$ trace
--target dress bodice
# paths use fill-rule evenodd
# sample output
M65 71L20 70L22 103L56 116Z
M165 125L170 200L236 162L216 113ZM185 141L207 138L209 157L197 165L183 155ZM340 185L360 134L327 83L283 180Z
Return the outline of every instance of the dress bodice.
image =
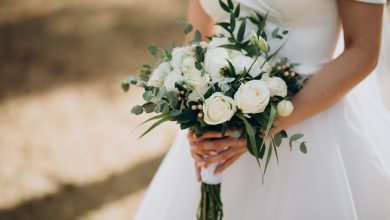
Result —
M297 1L283 0L235 0L236 5L241 2L242 14L249 13L253 10L264 16L269 10L266 32L272 32L276 25L289 31L287 42L278 55L289 58L292 62L296 62L301 64L297 69L300 74L311 74L318 70L324 64L330 61L333 57L334 53L340 34L341 27L337 4L337 0L301 0ZM221 9L217 0L200 0L204 9L214 20L219 21L228 19L228 14ZM270 42L272 48L276 48L284 42L279 40ZM365 2L376 3L385 3L385 0L364 0Z

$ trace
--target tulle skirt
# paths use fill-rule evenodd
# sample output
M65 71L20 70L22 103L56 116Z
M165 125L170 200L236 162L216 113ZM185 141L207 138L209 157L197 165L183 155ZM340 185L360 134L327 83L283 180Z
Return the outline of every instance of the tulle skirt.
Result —
M278 149L279 163L273 157L262 185L260 170L254 158L247 153L223 173L222 190L222 197L224 204L224 220L372 220L386 220L390 218L390 113L383 105L375 73L371 75L335 105L288 130L289 134L304 133L309 152L304 156L296 145L291 152L287 142L283 143ZM196 181L193 164L185 131L180 131L178 135L152 182L134 219L138 220L189 220L196 219L196 213L200 195L200 184Z

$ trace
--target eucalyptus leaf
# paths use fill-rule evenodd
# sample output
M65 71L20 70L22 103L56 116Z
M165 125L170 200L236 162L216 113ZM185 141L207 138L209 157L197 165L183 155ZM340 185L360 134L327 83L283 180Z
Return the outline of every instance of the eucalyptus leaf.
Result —
M304 143L303 141L300 145L300 151L305 154L307 153L307 149L305 141Z
M143 109L144 107L146 113L150 113L153 112L156 106L156 104L152 102L147 102L149 103L145 103L143 106Z
M185 19L181 18L179 19L177 19L176 22L177 25L183 25L187 23Z
M282 137L281 133L277 133L274 137L274 144L278 147L281 145L282 141Z
M129 83L125 82L122 82L121 85L122 90L125 92L127 92L128 91L130 87Z
M194 43L196 43L194 44L201 42L202 38L201 40L202 36L201 34L198 30L195 32L195 36L193 42Z
M191 31L192 33L193 27L191 24L186 24L184 27L184 32L185 34L189 34Z
M277 34L278 36L279 31L279 27L275 28L272 32L271 36L274 38L276 38Z
M131 110L131 113L138 115L143 113L143 107L139 105L134 106Z
M175 108L178 104L178 98L176 92L172 91L171 91L167 93L167 98L169 103L172 108Z
M154 56L156 55L158 51L158 47L153 44L149 45L147 48L149 53Z
M295 134L290 137L290 140L295 141L303 137L304 135L299 133L297 134Z

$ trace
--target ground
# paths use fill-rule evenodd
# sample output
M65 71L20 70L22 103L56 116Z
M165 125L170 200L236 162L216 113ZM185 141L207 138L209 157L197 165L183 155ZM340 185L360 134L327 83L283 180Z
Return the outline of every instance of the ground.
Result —
M65 1L49 0L0 0L0 219L24 220L67 219L131 219L147 186L172 140L177 129L174 124L168 124L146 137L137 142L137 136L147 127L141 127L131 132L143 119L130 115L131 105L141 102L139 90L133 89L127 95L120 90L120 81L130 74L134 74L137 68L146 61L152 61L145 48L150 42L162 46L170 40L181 43L183 36L180 30L175 24L176 19L185 16L186 1L176 0L109 0L69 0Z

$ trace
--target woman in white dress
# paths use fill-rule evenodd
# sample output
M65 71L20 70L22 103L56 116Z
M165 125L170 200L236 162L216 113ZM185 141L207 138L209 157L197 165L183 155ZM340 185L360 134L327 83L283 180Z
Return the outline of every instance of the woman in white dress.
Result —
M253 10L263 15L270 11L266 30L272 30L274 24L290 31L288 42L279 54L301 64L297 72L311 76L307 84L292 100L295 107L294 113L289 117L279 118L275 130L287 129L288 133L303 132L309 148L307 156L295 149L291 153L287 143L283 143L279 151L279 165L275 160L271 160L263 186L259 169L255 160L246 150L246 142L239 143L228 137L219 140L197 139L186 131L180 132L155 177L135 218L137 220L188 220L195 219L200 195L199 184L194 167L194 158L196 170L212 162L221 162L218 171L222 171L222 197L224 205L224 220L372 220L390 220L390 112L385 108L386 103L390 103L390 96L384 96L385 90L390 88L390 72L383 72L390 61L380 58L382 24L385 0L236 0L235 3L241 3L242 15ZM207 36L215 33L213 22L229 19L219 7L218 0L190 0L188 21ZM342 29L344 34L345 49L336 59L334 55ZM209 154L208 159L202 159L203 154ZM379 59L380 67L375 69ZM270 47L277 47L277 42ZM207 134L211 137L216 134Z

